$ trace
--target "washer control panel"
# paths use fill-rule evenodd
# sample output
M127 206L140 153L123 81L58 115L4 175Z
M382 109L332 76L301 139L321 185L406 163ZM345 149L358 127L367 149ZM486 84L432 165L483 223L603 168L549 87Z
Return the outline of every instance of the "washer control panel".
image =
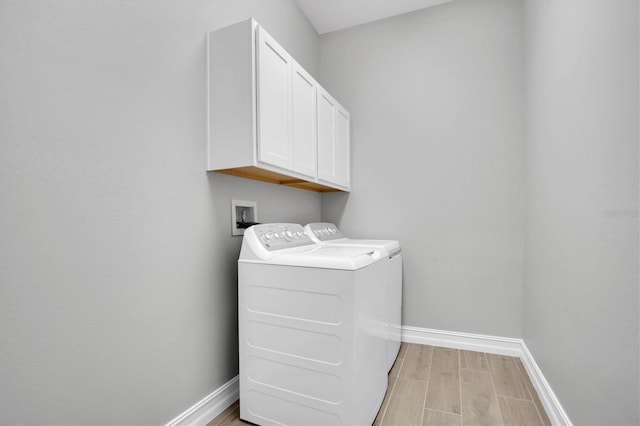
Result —
M309 225L309 227L315 236L321 241L326 241L340 239L346 238L345 237L334 224L328 223L315 223Z
M306 234L302 225L290 223L272 223L270 224L263 224L252 226L253 230L258 240L263 247L270 251L278 250L308 245L314 243Z

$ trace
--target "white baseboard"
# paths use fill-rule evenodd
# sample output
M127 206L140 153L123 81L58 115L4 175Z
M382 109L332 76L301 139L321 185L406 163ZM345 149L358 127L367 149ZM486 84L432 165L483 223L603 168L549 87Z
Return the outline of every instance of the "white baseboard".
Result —
M215 418L239 398L239 378L237 376L232 379L211 393L169 422L166 426L198 425L205 425Z
M407 326L402 326L402 342L421 344L482 352L494 354L519 357L528 373L533 385L537 392L550 420L553 425L561 425L572 426L571 421L558 400L527 347L523 339L501 337L430 329Z
M561 405L539 367L527 347L523 341L522 346L523 353L520 358L530 378L553 425L572 425L571 421Z
M500 337L457 332L438 330L406 326L402 326L402 341L427 345L483 352L495 354L520 357L522 353L522 339Z

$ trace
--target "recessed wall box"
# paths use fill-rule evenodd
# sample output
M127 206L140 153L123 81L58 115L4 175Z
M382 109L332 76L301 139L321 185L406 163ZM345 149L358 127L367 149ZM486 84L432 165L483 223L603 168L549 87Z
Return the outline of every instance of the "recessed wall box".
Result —
M246 201L231 199L232 236L240 236L244 234L244 231L247 227L257 223L257 203L254 201Z

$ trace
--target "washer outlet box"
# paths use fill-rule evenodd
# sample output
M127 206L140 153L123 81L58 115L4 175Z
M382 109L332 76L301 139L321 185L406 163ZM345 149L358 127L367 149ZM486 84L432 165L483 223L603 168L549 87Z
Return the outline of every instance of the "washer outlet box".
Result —
M257 203L254 201L248 201L232 199L231 202L231 214L232 222L231 220L232 234L234 236L239 236L244 235L244 229L258 221L257 212Z

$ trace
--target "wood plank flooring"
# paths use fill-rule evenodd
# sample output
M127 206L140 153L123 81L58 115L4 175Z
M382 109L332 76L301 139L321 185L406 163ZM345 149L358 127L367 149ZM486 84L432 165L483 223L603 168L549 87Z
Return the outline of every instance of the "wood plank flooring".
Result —
M414 344L403 343L397 360L389 374L388 389L373 426L446 425L464 426L469 425L545 425L552 425L519 358ZM237 400L207 426L247 425L239 417L239 404Z

